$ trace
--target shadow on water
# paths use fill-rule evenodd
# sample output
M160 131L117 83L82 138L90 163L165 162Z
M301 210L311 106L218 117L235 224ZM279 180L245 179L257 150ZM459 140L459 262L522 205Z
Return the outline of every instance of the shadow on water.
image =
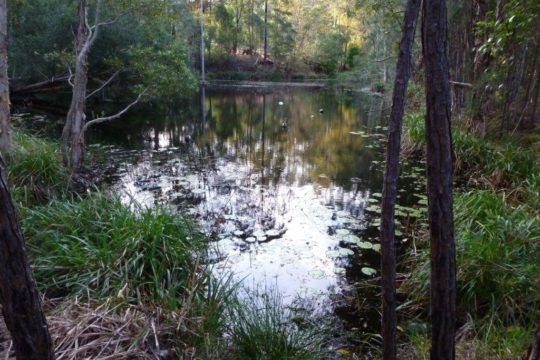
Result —
M350 327L363 328L366 332L377 333L380 319L377 288L357 290L356 283L368 279L376 279L379 266L378 216L382 185L385 138L384 101L379 97L333 90L280 90L271 91L204 91L187 106L154 108L139 111L120 121L97 128L91 135L89 142L107 150L111 165L107 172L108 180L128 202L134 199L143 206L167 205L189 214L198 220L214 242L216 251L207 261L214 263L215 272L231 270L248 286L271 282L275 283L287 302L300 295L315 300L320 308L338 314ZM421 168L405 165L412 175L403 177L401 204L409 205L419 201L414 197L422 188L415 173Z

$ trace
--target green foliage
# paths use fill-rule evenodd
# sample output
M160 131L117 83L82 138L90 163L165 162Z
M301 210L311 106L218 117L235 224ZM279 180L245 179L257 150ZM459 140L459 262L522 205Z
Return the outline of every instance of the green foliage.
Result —
M13 195L16 202L21 202L28 204L47 201L48 199L59 197L65 190L68 184L69 174L68 170L62 165L60 149L58 144L46 139L27 134L21 131L15 131L13 138L13 148L6 158L8 181L11 186Z
M358 63L361 55L361 51L360 47L356 45L353 45L348 48L346 56L345 64L350 68L354 68Z
M129 61L134 71L138 75L142 82L138 87L138 91L141 92L143 88L148 88L150 97L155 98L162 98L162 97L179 99L188 98L196 92L198 83L193 74L186 64L186 54L184 48L178 44L174 44L166 49L157 49L150 47L145 47L133 48L128 50Z
M129 301L155 301L174 307L197 277L196 255L205 247L202 238L188 221L163 209L133 211L118 199L101 193L94 193L84 197L54 201L44 206L21 209L23 228L37 281L43 291L75 294L92 298L104 298L114 294Z
M338 70L338 66L343 62L345 54L345 45L347 44L348 38L344 35L338 32L331 32L323 35L320 45L317 51L317 57L319 62L325 71L326 72L332 74Z

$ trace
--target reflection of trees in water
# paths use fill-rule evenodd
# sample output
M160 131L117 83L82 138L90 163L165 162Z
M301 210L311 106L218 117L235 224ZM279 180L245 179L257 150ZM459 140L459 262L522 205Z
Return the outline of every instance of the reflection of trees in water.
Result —
M301 185L314 182L326 186L333 183L351 189L350 178L357 177L367 180L373 178L373 173L370 169L371 162L381 155L366 146L371 140L350 133L368 125L366 132L379 122L381 101L377 98L337 91L280 91L264 95L259 93L218 93L201 89L200 97L187 104L163 108L153 107L151 112L142 111L115 125L107 127L102 136L120 139L123 144L133 148L145 147L157 150L169 146L180 147L191 156L209 157L216 156L245 163L256 171L264 171L263 183L269 185L283 182ZM286 131L281 127L284 122L288 125ZM318 109L323 109L324 113L320 114ZM127 125L131 131L124 131ZM278 104L283 100L284 106Z
M227 96L211 95L212 103L212 114L207 131L197 139L197 144L214 143L224 156L233 157L251 163L258 169L266 169L268 183L286 182L303 184L314 181L326 186L333 179L341 184L349 183L350 177L369 177L370 162L378 156L373 150L365 147L366 139L348 133L359 130L363 120L360 108L356 103L341 101L327 92L319 93L299 92L279 94L261 95L252 94ZM287 123L287 131L282 128L282 123ZM319 108L324 108L324 114L319 114ZM279 106L279 101L284 101L284 106Z

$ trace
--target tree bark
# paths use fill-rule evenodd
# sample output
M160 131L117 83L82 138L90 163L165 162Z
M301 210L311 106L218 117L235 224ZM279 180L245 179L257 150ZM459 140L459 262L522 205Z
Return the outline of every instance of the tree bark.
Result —
M200 45L201 57L201 70L202 82L204 83L206 79L205 58L205 53L204 32L204 1L200 0L200 12L201 18L200 22L201 41Z
M10 113L9 90L9 84L7 66L8 55L7 48L8 44L7 31L7 0L0 0L0 151L8 151L11 147L11 136Z
M394 88L392 109L389 121L388 147L386 157L386 169L383 188L381 223L381 249L382 287L382 316L383 360L395 360L397 355L396 336L397 321L396 308L396 263L395 232L395 207L397 195L397 184L399 173L399 161L401 142L403 118L405 107L406 92L411 73L411 55L415 36L417 20L422 0L408 0L406 7L398 58Z
M13 341L16 358L20 360L45 360L54 359L52 342L49 335L47 323L43 312L40 298L31 269L28 263L25 251L24 240L13 203L5 181L3 161L0 156L0 300L5 323L10 332Z
M455 330L456 272L453 215L452 183L453 169L451 127L451 98L449 81L447 11L445 0L424 0L422 24L423 55L425 71L426 107L427 182L431 256L431 337L431 360L453 360L455 356L454 334Z
M79 0L78 19L78 27L76 39L76 64L73 85L72 98L66 121L62 135L62 146L64 162L67 166L74 170L78 170L83 164L85 150L83 128L86 118L85 110L86 110L87 85L88 81L88 55L90 47L89 40L89 30L87 26L87 19L88 5L86 0Z
M267 60L268 56L268 0L265 0L265 9L264 28L264 60Z

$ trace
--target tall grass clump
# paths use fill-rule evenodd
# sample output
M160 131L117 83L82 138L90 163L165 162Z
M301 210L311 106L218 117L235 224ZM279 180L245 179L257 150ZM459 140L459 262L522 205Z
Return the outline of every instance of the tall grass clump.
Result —
M312 321L313 314L308 314L304 317L284 305L280 295L276 290L260 291L256 290L241 295L236 305L231 307L229 330L234 358L259 360L304 359L319 359L324 358L325 330L321 322Z
M30 135L21 131L15 131L13 138L13 147L6 157L7 173L9 183L12 189L13 196L17 202L22 202L27 204L40 203L46 202L48 199L58 197L64 192L67 187L69 176L69 171L63 166L61 157L60 146L54 142L34 135Z
M493 345L505 336L510 336L508 332L527 332L532 335L536 318L536 312L540 307L540 218L536 212L532 211L529 203L515 203L503 193L490 190L476 190L457 195L454 202L456 237L458 302L457 306L462 322L470 321L476 338ZM426 239L421 254L412 261L411 277L404 285L402 290L407 291L415 304L428 304L427 298L430 272L429 261L429 251ZM512 343L520 346L525 343L516 341Z
M132 302L151 300L175 307L178 297L192 287L197 280L197 256L204 247L201 235L195 230L190 222L164 209L151 209L134 212L117 198L98 192L82 197L76 197L66 200L55 200L44 206L21 209L23 229L34 266L34 272L38 283L44 291L57 292L61 295L84 295L93 299L114 295Z

